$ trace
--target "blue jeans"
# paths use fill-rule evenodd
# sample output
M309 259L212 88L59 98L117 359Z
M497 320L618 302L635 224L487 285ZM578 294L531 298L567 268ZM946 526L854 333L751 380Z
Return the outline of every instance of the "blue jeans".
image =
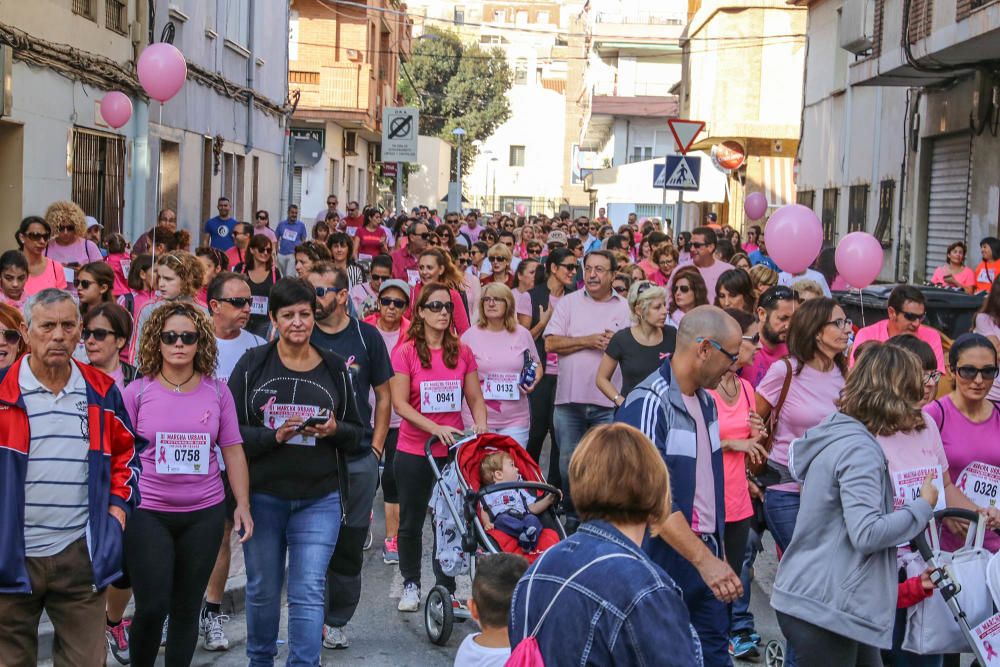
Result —
M743 595L731 604L731 635L742 631L751 632L755 631L754 616L750 610L751 582L750 572L758 553L762 550L761 535L751 528L749 533L744 557L740 573L740 578L744 591Z
M782 553L788 548L793 535L800 504L800 493L766 489L764 500L764 511L766 523L777 545ZM797 662L790 643L786 645L784 667L797 667Z
M579 442L590 428L598 425L613 423L615 409L591 404L568 403L556 405L554 409L553 426L559 446L559 467L562 481L563 501L568 518L575 520L576 514L573 508L570 494L568 469L571 458Z
M246 598L247 632L247 653L251 667L272 666L276 655L281 609L281 593L284 581L286 554L288 565L288 639L289 655L285 665L299 667L313 667L319 665L324 617L324 597L326 572L336 544L341 522L341 503L339 491L319 498L302 500L287 500L261 493L252 493L250 505L254 523L254 535L244 546L247 579Z

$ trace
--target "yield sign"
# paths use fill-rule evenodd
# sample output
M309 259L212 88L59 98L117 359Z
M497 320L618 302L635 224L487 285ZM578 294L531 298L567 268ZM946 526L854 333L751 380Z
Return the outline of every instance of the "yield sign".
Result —
M668 125L676 141L678 150L681 154L685 154L690 148L698 134L705 128L705 122L692 120L680 119L668 119Z

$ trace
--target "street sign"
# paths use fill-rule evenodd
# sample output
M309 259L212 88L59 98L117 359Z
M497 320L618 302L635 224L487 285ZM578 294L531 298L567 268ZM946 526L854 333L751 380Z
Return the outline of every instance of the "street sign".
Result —
M382 135L381 158L383 162L398 162L417 163L417 145L419 130L419 114L418 109L409 107L384 107L382 121Z
M701 156L667 155L666 164L654 163L653 182L653 187L671 190L698 190L700 180Z
M677 146L677 151L683 155L687 153L699 133L704 129L705 125L704 121L700 121L681 119L668 119L668 125L675 139Z
M393 177L397 175L397 163L393 162L381 163L381 173L383 177Z

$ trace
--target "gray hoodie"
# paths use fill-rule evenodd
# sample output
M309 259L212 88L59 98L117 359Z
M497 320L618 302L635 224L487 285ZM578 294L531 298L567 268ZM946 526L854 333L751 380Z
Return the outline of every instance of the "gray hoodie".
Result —
M781 559L771 598L772 607L779 611L867 645L888 649L891 645L898 581L895 545L906 542L927 526L933 510L922 498L894 512L892 490L886 459L879 444L862 423L837 411L792 443L789 467L794 477L802 483L801 501L792 541Z

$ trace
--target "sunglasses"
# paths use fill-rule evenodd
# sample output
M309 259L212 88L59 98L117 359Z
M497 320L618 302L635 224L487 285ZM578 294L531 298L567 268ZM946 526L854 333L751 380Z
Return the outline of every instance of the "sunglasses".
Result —
M255 219L262 220L267 220L269 216L259 215L255 217L257 218Z
M407 305L407 301L404 299L399 299L387 297L381 297L379 300L380 305L386 307L394 307L398 309L403 309Z
M729 358L731 363L735 363L738 359L740 355L729 352L717 341L711 338L697 337L695 341L699 343L704 342L708 342L713 347L728 358Z
M766 309L770 307L774 302L782 300L793 300L796 298L794 293L790 288L782 287L773 288L761 297L758 305Z
M941 379L942 373L937 370L925 371L923 378L924 384L935 384Z
M749 342L754 345L758 344L760 340L760 334L758 333L751 336L743 336L742 339L744 341Z
M501 256L489 256L488 258L491 263L493 263L506 262L508 258Z
M452 302L432 301L427 303L422 307L434 313L439 313L443 310L450 314L454 312L454 305Z
M78 278L73 280L74 286L78 288L89 289L91 286L96 284L97 282Z
M695 242L689 242L688 245L689 247L697 250L708 245L707 243Z
M0 335L5 343L12 345L18 343L21 339L21 335L19 331L12 329L8 329L0 331Z
M619 294L623 294L627 292L628 290L627 286L621 285L617 285L613 287L614 291Z
M432 233L426 232L418 234L414 233L413 235L420 238L424 240L428 240L432 237Z
M342 290L342 288L332 287L316 287L315 292L317 297L322 298L331 293L335 294Z
M98 328L93 329L83 328L81 337L84 342L92 336L97 342L104 342L109 335L115 336L114 331Z
M390 279L392 275L381 275L372 273L370 277L370 282L378 282Z
M995 379L1000 371L996 366L988 366L980 368L973 366L963 366L952 369L962 380L971 381L975 379L977 375L981 375L984 381L991 381Z
M61 225L57 226L58 231L63 232L76 231L76 226L71 224L69 225Z
M197 332L186 332L162 331L159 337L162 343L166 345L175 345L179 339L183 345L188 346L195 345L198 341L199 336L198 336Z
M674 293L680 292L682 294L686 294L692 291L692 289L690 286L681 284L682 285L676 285L672 288Z
M909 312L904 311L900 311L900 314L903 315L906 320L910 322L923 322L926 317L926 313L920 313L920 314Z
M31 240L36 242L41 241L47 242L51 237L50 233L44 232L28 232L23 235Z
M568 271L574 271L577 269L577 265L574 261L574 263L569 263L559 264L560 267L567 270Z
M218 298L217 301L229 304L238 309L242 309L248 306L252 303L252 297L229 297L227 298Z

